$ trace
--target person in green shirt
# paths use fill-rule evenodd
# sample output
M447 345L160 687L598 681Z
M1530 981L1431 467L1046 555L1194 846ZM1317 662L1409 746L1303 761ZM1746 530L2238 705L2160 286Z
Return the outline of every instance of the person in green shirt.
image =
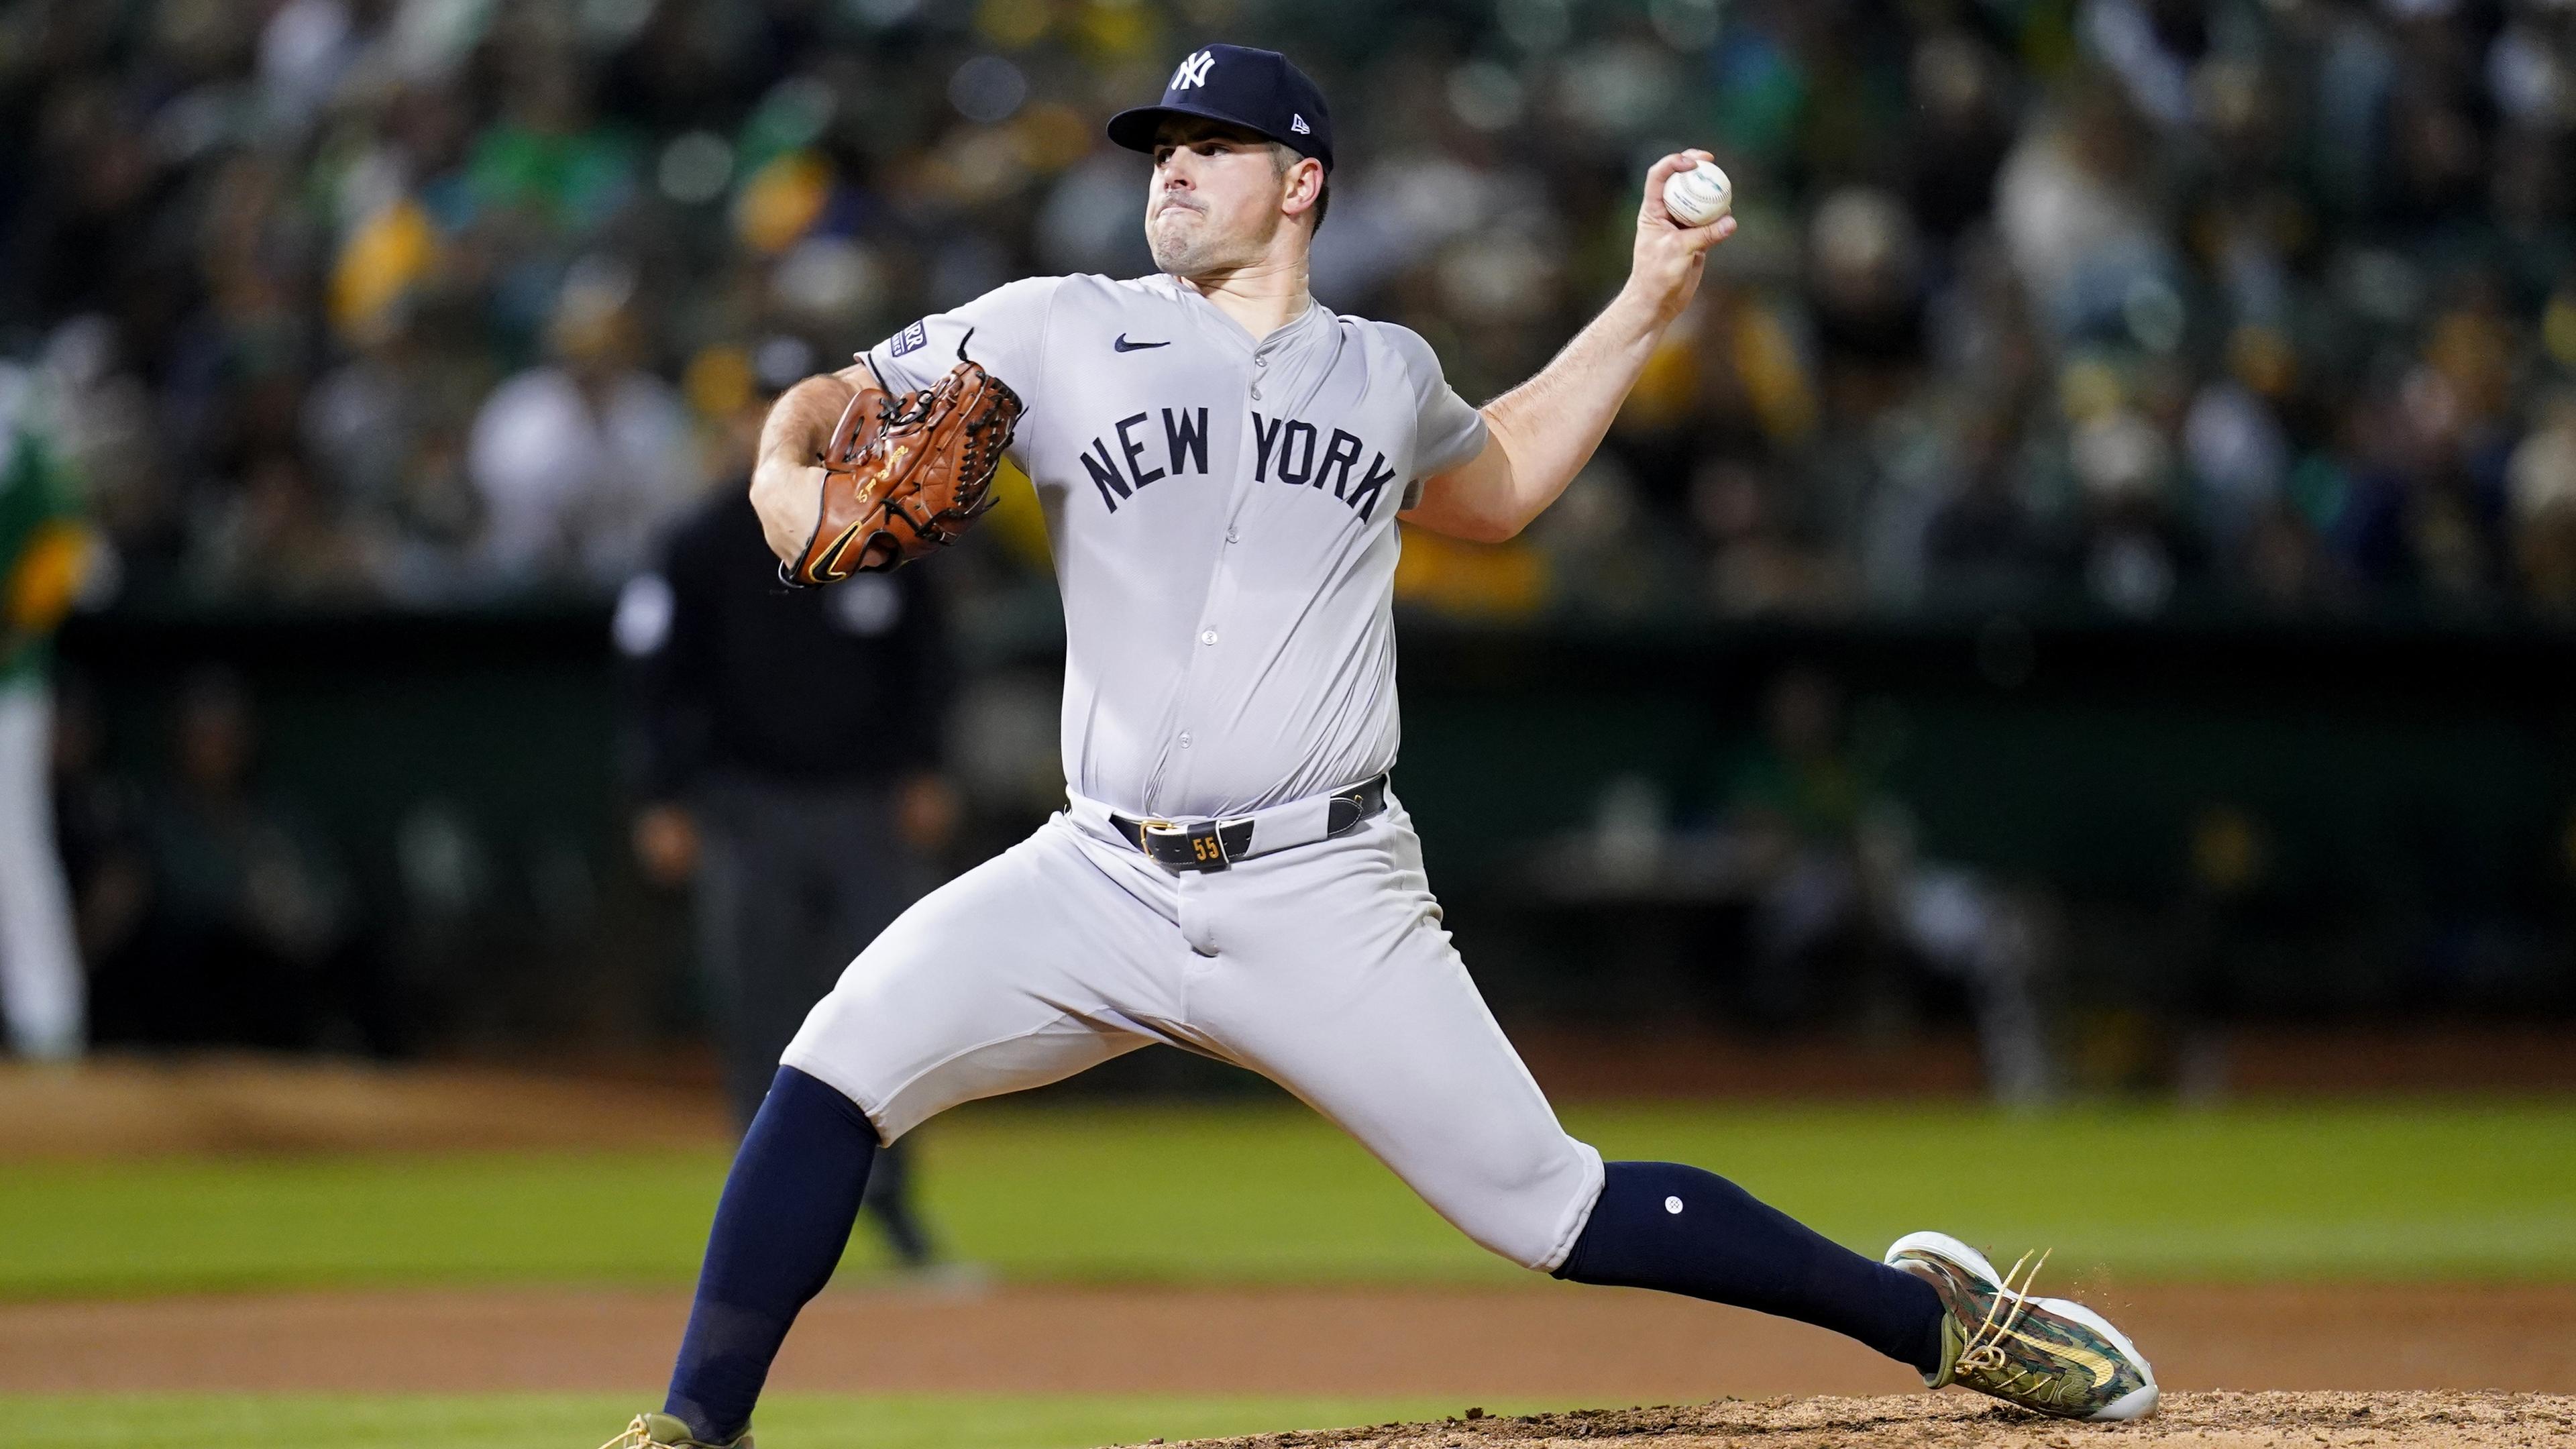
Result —
M72 477L34 427L24 385L0 389L0 1008L13 1052L40 1060L77 1057L85 1039L85 984L74 935L70 902L54 834L50 782L52 636L75 595L90 549Z

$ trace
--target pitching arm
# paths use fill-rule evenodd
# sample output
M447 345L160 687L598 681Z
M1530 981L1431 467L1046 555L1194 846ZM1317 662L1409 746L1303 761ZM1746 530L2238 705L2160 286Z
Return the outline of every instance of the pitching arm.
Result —
M1482 407L1489 441L1469 462L1424 480L1421 500L1401 517L1433 531L1478 542L1498 542L1516 535L1559 497L1599 444L1666 329L1695 295L1707 251L1736 230L1732 215L1704 227L1686 227L1668 215L1661 196L1666 178L1711 156L1694 150L1664 157L1647 174L1629 280L1604 310L1534 377Z

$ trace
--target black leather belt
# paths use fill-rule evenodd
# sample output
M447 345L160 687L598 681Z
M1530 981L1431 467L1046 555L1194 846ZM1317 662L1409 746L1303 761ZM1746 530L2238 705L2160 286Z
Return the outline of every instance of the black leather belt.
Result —
M1137 819L1111 813L1110 824L1126 840L1156 862L1178 871L1222 871L1244 856L1254 842L1256 817L1247 817L1191 823L1154 819ZM1383 774L1328 798L1324 838L1338 837L1385 810L1388 777Z

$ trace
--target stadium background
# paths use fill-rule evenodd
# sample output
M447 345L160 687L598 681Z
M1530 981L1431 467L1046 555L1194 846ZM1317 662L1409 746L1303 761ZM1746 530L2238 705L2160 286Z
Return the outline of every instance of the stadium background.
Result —
M296 1425L337 1444L411 1401L130 1400L133 1388L650 1388L626 1366L560 1382L98 1369L140 1339L63 1337L63 1315L170 1291L430 1293L460 1284L660 1293L684 1278L722 1160L681 902L636 872L620 740L617 608L663 521L738 475L767 393L920 315L1030 271L1142 271L1138 161L1096 134L1205 37L1284 47L1321 80L1346 142L1313 282L1325 303L1416 327L1472 399L1526 376L1616 285L1647 159L1705 143L1734 175L1743 224L1582 482L1523 540L1488 550L1410 536L1398 585L1409 742L1401 778L1467 956L1515 1037L1592 1131L1700 1132L1705 1158L1866 1246L1889 1174L2125 1285L2503 1281L2437 1327L2516 1325L2523 1356L2405 1376L2397 1352L2277 1368L2282 1384L2576 1385L2569 1142L2576 874L2576 8L2556 1L1512 0L1419 4L990 0L35 0L0 16L0 333L106 547L61 645L58 794L106 1055L81 1074L11 1072L0 1383L46 1444L150 1442L156 1412L204 1414L205 1443ZM1227 1072L1149 1052L1095 1082L1134 1113L1064 1102L926 1133L932 1209L1005 1284L1361 1287L1483 1284L1420 1209ZM1055 800L1056 613L1039 524L1023 493L936 571L968 675L948 761L971 805L958 865L1019 834ZM897 1440L1057 1443L1373 1414L1392 1399L1226 1406L1207 1392L1295 1391L1261 1375L1143 1385L1195 1400L980 1411L934 1375L858 1416ZM212 751L273 868L238 978L206 980L166 945L190 748ZM2123 1172L2043 1213L2004 1207L2046 1162L2113 1157ZM1690 1390L1617 1374L1532 1383L1524 1399ZM186 1361L232 1330L158 1328ZM261 1047L255 1065L136 1049ZM1759 1372L1700 1394L1816 1386ZM1420 1392L1512 1392L1426 1371Z

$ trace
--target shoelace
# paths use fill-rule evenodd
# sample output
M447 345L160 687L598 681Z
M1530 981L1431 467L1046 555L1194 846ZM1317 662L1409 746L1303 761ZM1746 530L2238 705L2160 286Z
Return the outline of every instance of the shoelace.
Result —
M638 1415L630 1424L626 1430L599 1448L602 1449L650 1449L652 1442L649 1436L647 1422L644 1416Z
M2003 1345L2027 1310L2030 1291L2051 1250L2041 1250L2035 1263L2027 1251L2005 1275L1982 1323L1963 1348L1957 1361L1958 1368L1999 1374L2010 1368L2010 1359ZM2016 1388L2026 1378L2044 1378L2029 1369L2012 1372L2002 1386ZM2013 1287L2016 1275L2022 1275L2019 1289ZM2012 1308L2005 1312L2008 1299ZM2028 1274L2021 1273L2027 1263Z

